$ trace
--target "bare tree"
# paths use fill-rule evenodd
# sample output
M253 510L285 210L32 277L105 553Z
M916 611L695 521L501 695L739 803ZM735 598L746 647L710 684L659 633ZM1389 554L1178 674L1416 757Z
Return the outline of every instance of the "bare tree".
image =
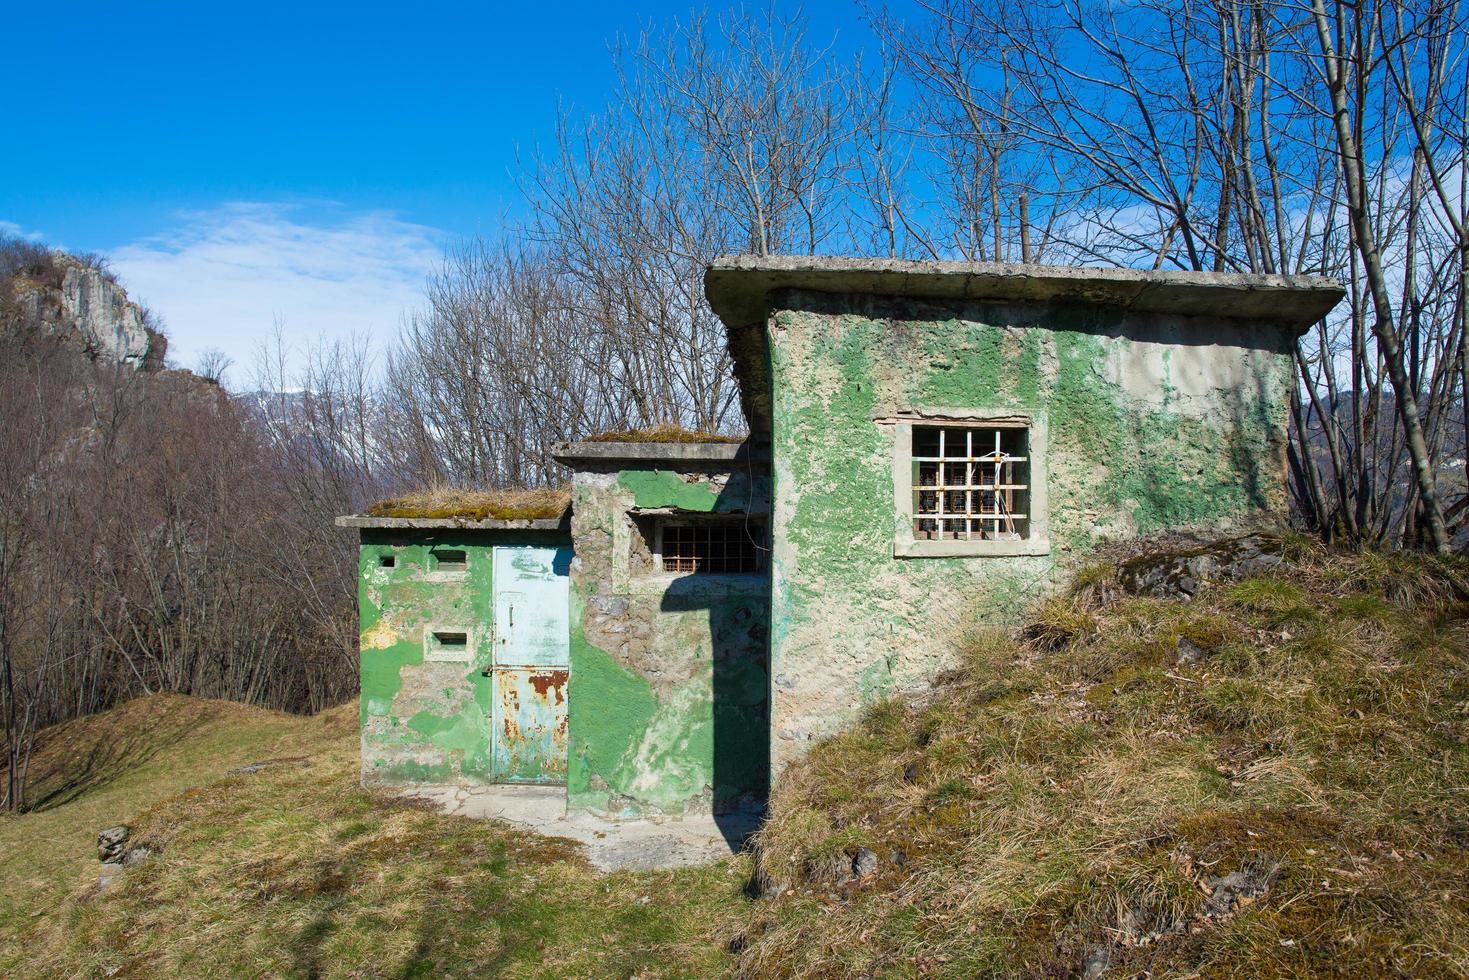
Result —
M930 114L941 139L959 133L991 152L972 155L973 184L952 189L950 214L977 214L984 187L1003 186L1004 158L1018 157L1028 169L1015 188L1028 190L1041 224L1051 255L1076 261L1270 273L1321 273L1339 276L1350 284L1345 308L1304 337L1296 352L1301 382L1293 408L1295 497L1303 518L1329 535L1356 542L1419 541L1442 551L1469 516L1469 503L1454 502L1447 523L1437 487L1447 460L1462 459L1464 442L1463 179L1464 23L1457 5L1436 0L1380 0L1366 4L1313 0L1310 7L1254 0L1175 4L1152 0L1126 5L1060 0L1044 4L934 0L922 29L897 31L909 72L949 113ZM992 255L1002 255L1004 204L990 211Z
M427 310L409 317L389 361L383 395L386 444L396 472L419 483L454 483L487 486L536 486L560 481L564 473L548 456L551 442L604 428L622 426L640 415L634 394L620 384L630 358L650 356L641 347L628 353L620 336L610 335L584 314L573 292L576 283L554 273L545 260L477 239L452 251L441 271L429 282Z
M853 135L850 77L809 38L804 17L781 18L768 10L754 17L737 10L714 22L700 15L665 32L651 31L613 51L618 80L610 104L598 115L578 117L563 113L554 150L535 159L526 186L536 213L530 234L563 279L580 319L596 334L614 384L627 394L620 411L631 425L672 422L711 432L736 425L736 400L721 327L703 300L702 269L713 257L730 252L812 252L828 246L848 223L844 209L851 201L847 154Z

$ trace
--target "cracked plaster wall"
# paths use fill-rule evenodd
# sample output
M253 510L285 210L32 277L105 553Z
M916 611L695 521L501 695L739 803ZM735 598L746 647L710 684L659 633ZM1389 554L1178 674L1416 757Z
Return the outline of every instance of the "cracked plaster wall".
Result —
M1283 512L1291 334L1279 326L1211 318L1134 315L1093 307L998 305L850 297L788 291L777 295L770 321L774 476L771 660L774 770L803 752L808 741L846 725L863 705L900 689L926 684L975 628L1012 622L1098 542L1172 527L1236 524ZM1045 415L1049 426L1048 478L1050 552L1036 556L896 558L892 416L948 408Z
M665 575L654 571L649 539L653 518L636 518L634 509L671 508L683 514L769 514L769 479L741 468L733 471L663 463L660 468L628 468L577 472L573 490L572 636L569 711L568 805L618 816L727 810L765 792L768 764L767 672L769 581L766 575Z

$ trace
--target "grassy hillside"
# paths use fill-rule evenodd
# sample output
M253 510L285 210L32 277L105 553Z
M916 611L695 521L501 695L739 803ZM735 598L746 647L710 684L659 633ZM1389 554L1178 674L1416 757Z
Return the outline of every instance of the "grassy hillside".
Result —
M751 973L789 975L1091 975L1408 976L1469 974L1469 614L1459 584L1468 580L1464 563L1407 557L1340 556L1294 541L1281 574L1208 587L1192 602L1119 596L1113 569L1092 569L1074 592L1039 609L1024 646L1004 637L977 637L962 668L926 700L881 704L855 729L821 746L780 781L760 843L761 879L785 897L761 905L744 940L743 968ZM875 869L851 881L859 854Z
M783 976L1164 976L1469 975L1469 611L1465 563L1412 557L1342 556L1296 540L1277 573L1204 588L1193 601L1127 597L1108 566L1088 570L1073 593L1039 607L1025 636L976 635L963 665L925 696L884 703L782 777L757 855L693 870L596 874L573 845L409 807L359 789L354 706L307 719L176 697L145 699L49 733L39 762L50 807L0 822L0 974L68 976L234 975ZM97 893L94 832L122 821L158 853ZM767 899L746 895L752 873Z
M725 970L732 959L725 949L747 907L748 861L737 859L690 871L599 874L583 860L576 844L514 832L505 825L443 816L362 791L359 786L355 704L308 719L174 696L143 699L52 732L39 761L50 772L99 750L109 758L104 775L71 788L69 799L41 812L0 819L0 975L145 977L178 975L323 976L502 975L521 976L701 976ZM96 831L122 821L133 826L133 838L156 848L158 855L123 872L106 892L97 892ZM267 765L231 775L227 770L255 762Z

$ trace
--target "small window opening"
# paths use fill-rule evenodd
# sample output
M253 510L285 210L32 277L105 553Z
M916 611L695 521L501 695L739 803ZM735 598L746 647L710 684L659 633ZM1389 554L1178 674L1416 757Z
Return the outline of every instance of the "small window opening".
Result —
M466 662L471 659L467 630L451 630L428 630L425 639L425 660L433 662Z
M433 554L435 561L435 566L438 570L448 572L465 571L467 567L467 551L455 549L456 550L435 550Z
M913 529L915 538L929 540L1025 540L1031 535L1029 432L1023 425L986 427L914 426L913 431Z
M384 568L394 568L396 565L396 558L392 555L382 555L380 558L380 566Z
M661 529L661 567L664 572L679 574L735 574L760 572L764 566L764 528L762 522L743 520L664 523Z

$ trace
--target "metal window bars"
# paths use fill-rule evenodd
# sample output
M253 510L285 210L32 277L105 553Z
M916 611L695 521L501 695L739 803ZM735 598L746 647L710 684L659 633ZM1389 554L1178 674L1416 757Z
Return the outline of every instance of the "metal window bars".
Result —
M761 526L738 521L695 523L668 522L661 527L661 563L663 572L686 574L753 573L762 570L762 556L756 537L764 533Z
M913 526L915 538L958 540L1014 540L1028 537L1029 465L1027 429L1019 426L962 428L915 426L913 432Z

